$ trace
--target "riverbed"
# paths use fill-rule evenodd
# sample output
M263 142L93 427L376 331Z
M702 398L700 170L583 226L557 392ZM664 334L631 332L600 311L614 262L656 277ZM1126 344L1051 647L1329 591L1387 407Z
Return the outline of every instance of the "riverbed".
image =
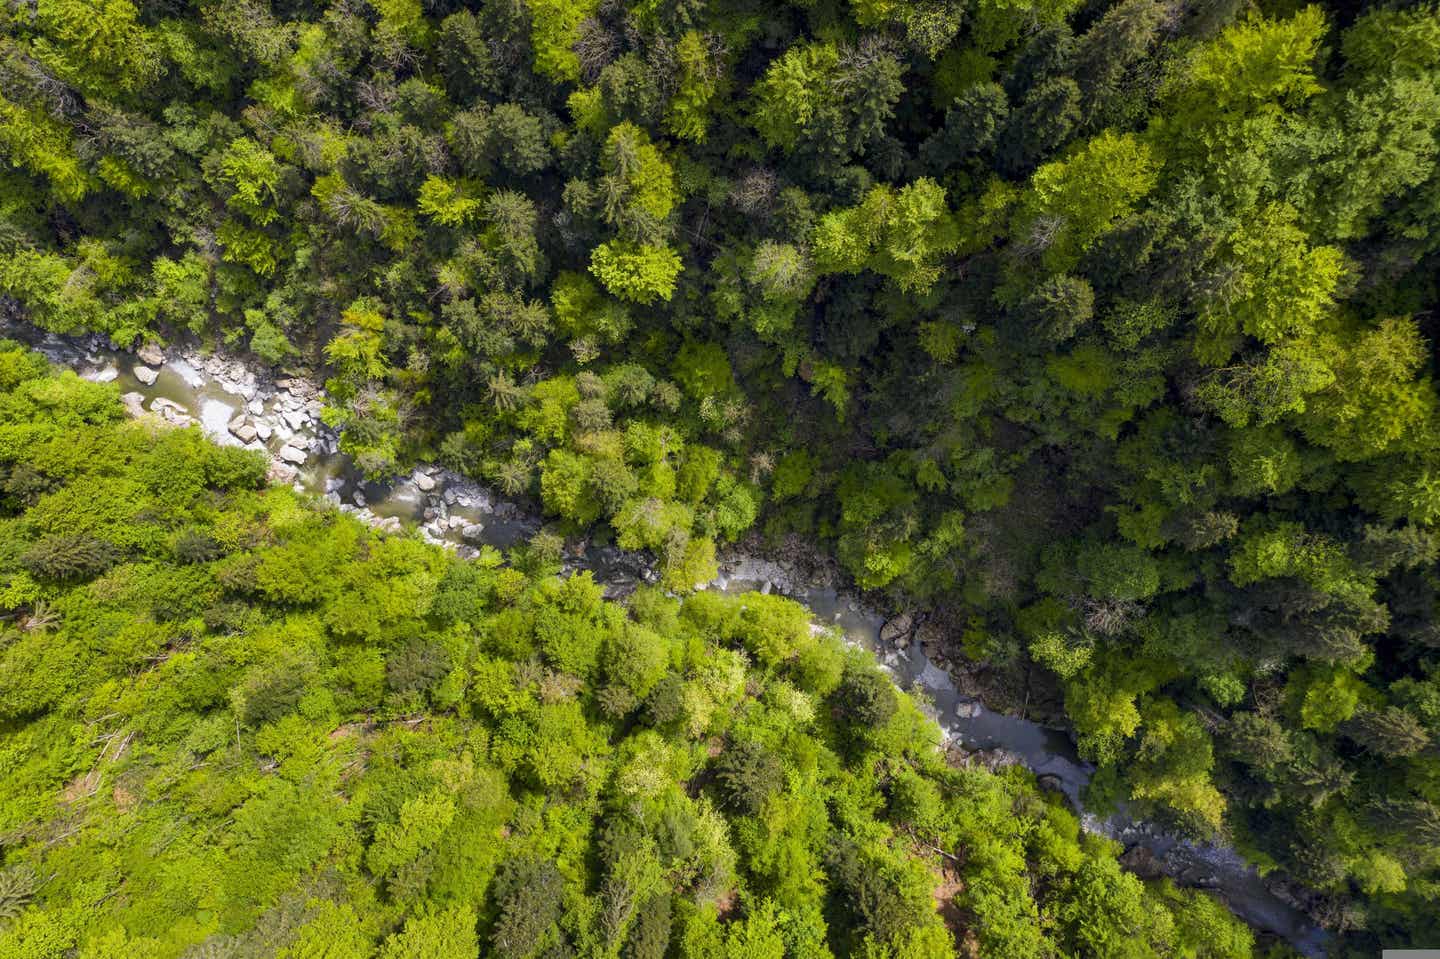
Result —
M412 525L425 539L468 556L487 546L506 549L541 529L541 518L465 477L438 466L422 465L388 483L368 482L338 448L338 436L322 421L323 394L308 377L276 375L235 358L189 350L146 348L136 353L116 350L99 337L58 337L19 323L0 321L0 337L16 338L87 379L116 384L131 415L156 417L177 426L195 425L217 442L264 451L271 461L271 479L319 497L373 525L397 532ZM902 633L885 638L887 617L833 586L804 582L790 569L758 557L733 555L722 558L720 577L703 587L733 593L778 591L808 606L818 624L837 629L849 643L871 651L898 686L915 693L943 733L946 746L996 762L1019 762L1069 799L1086 828L1147 851L1158 869L1186 884L1213 889L1239 917L1256 929L1284 939L1306 956L1323 956L1328 937L1305 913L1278 895L1236 851L1227 847L1183 841L1120 813L1100 817L1084 809L1083 793L1095 768L1080 758L1069 734L1022 718L998 713L959 692L951 676ZM610 595L622 595L638 582L658 579L647 557L588 544L565 558L567 570L589 569Z

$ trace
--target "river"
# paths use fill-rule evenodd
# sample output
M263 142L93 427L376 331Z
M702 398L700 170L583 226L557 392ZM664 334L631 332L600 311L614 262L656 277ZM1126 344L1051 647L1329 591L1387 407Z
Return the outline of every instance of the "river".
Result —
M89 380L116 383L132 415L154 415L177 425L196 425L216 441L265 451L272 459L271 479L316 495L374 525L397 531L412 523L424 538L468 555L485 546L506 548L540 530L540 518L460 475L436 466L421 466L387 484L366 481L336 446L336 436L321 422L319 389L304 377L276 377L236 359L193 351L148 349L139 355L117 350L98 337L63 337L42 333L27 324L0 318L0 336L18 340ZM782 592L807 606L819 623L839 629L848 642L871 651L896 684L918 695L926 712L939 724L949 747L1023 764L1067 797L1087 829L1149 851L1158 869L1184 883L1214 890L1234 913L1257 930L1284 939L1305 956L1323 957L1330 938L1307 915L1275 892L1231 847L1185 841L1120 813L1102 817L1086 810L1081 796L1095 768L1081 759L1067 732L994 711L959 693L950 675L931 660L919 644L881 641L886 617L835 588L798 581L789 570L760 558L740 555L722 558L720 577L704 587L731 592ZM565 559L568 570L589 569L612 595L657 577L646 557L612 548L588 546Z

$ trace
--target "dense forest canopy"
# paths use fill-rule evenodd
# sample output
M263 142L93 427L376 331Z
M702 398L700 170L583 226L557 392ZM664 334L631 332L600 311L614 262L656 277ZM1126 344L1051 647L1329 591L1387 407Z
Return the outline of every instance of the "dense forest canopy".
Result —
M1116 800L1200 836L1229 835L1253 858L1327 894L1326 920L1365 943L1440 937L1440 618L1437 614L1440 441L1432 373L1440 217L1440 15L1432 4L1306 5L1286 0L258 0L26 0L0 11L0 291L9 306L50 331L103 331L119 344L194 334L277 363L322 362L329 374L327 415L356 461L377 477L432 456L517 496L534 496L559 524L659 556L672 592L710 578L716 546L749 532L823 543L862 585L943 610L967 656L1056 687L1084 752L1100 766L1093 802Z
M265 458L150 421L125 422L116 389L49 372L41 359L0 340L0 605L25 611L7 626L0 645L0 954L9 959L269 959L517 959L572 956L700 959L1026 957L1063 955L1248 959L1253 937L1213 899L1123 873L1111 841L1083 835L1062 797L1039 792L1027 772L952 768L941 759L938 729L879 672L871 656L812 626L805 608L778 596L697 594L682 601L646 587L624 607L605 601L587 572L562 580L530 549L465 562L412 536L387 537L287 488L264 489Z

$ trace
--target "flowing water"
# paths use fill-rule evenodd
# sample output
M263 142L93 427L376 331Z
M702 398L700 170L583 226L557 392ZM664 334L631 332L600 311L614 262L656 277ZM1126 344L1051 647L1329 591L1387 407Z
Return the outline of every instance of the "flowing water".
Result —
M0 336L21 340L88 379L117 383L133 414L149 411L180 425L193 423L219 442L264 450L277 460L278 478L377 525L416 524L425 538L465 552L487 545L504 549L536 533L541 519L460 476L435 467L422 467L390 483L368 482L336 447L334 435L320 421L315 388L302 381L272 379L233 360L172 352L159 363L143 364L94 337L66 338L42 334L26 324L0 322ZM1236 914L1258 930L1281 937L1306 956L1323 956L1329 937L1301 911L1276 895L1233 848L1183 841L1120 813L1101 818L1085 810L1082 796L1095 768L1080 758L1069 734L1019 717L998 713L959 693L950 675L931 660L918 643L901 646L880 640L885 617L832 588L796 582L775 564L751 557L732 557L723 563L720 577L706 587L733 593L779 591L806 605L820 624L836 627L848 642L871 651L898 685L916 694L951 746L972 752L997 753L1021 763L1062 792L1081 815L1085 828L1149 850L1177 880L1213 889ZM614 594L656 577L646 558L610 547L591 547L566 561L567 570L587 569Z

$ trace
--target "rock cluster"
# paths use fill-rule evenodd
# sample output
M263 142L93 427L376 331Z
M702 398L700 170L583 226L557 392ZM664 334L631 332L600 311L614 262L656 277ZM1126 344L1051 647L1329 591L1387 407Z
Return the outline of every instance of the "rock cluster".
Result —
M710 586L724 590L732 583L752 584L762 593L777 592L786 595L793 595L810 585L801 582L795 564L790 562L781 562L750 555L743 554L721 558L720 574Z

